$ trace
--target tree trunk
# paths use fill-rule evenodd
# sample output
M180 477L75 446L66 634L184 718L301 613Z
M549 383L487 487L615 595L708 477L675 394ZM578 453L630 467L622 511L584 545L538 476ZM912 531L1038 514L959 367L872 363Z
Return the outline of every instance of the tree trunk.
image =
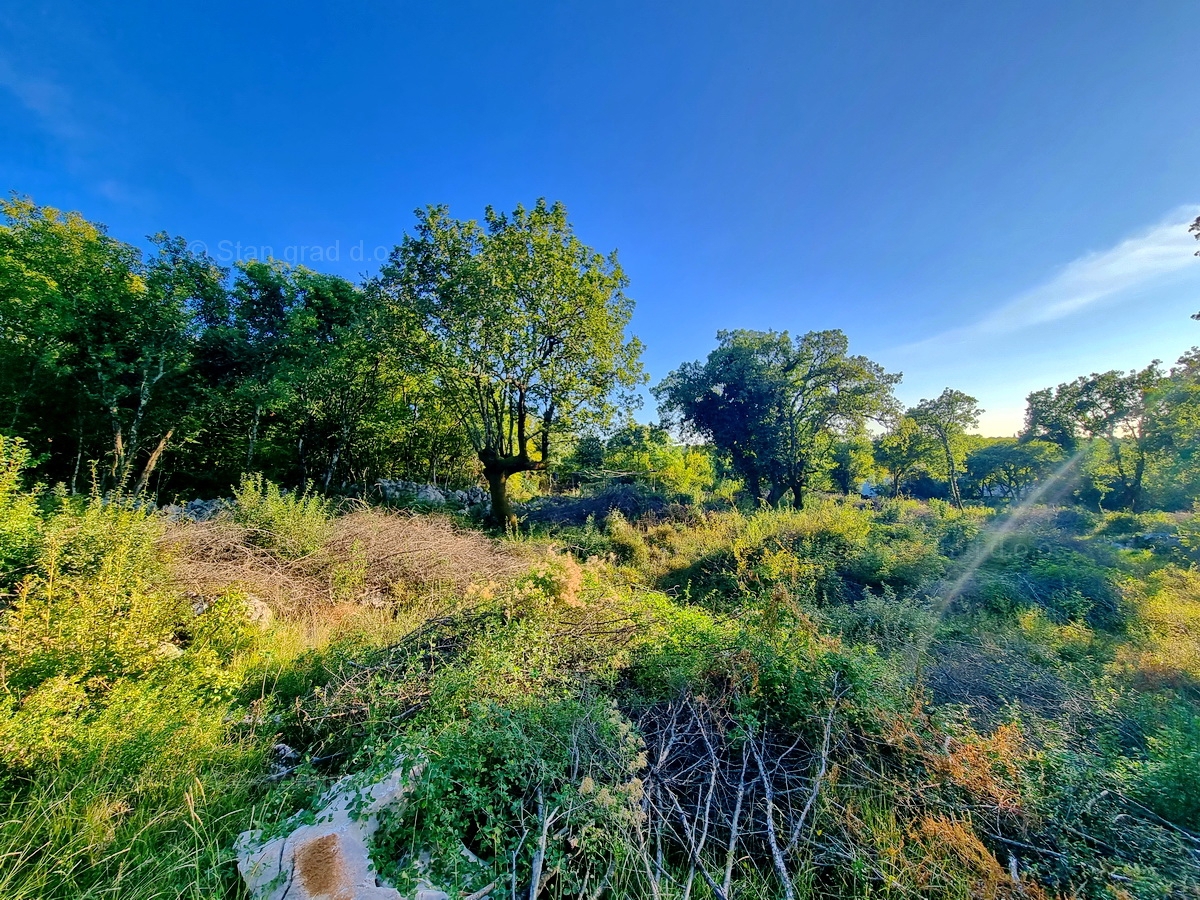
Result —
M261 405L256 404L248 444L246 459L245 471L248 472L252 471L252 465L258 434L259 424L262 410Z
M167 445L173 434L173 429L170 429L161 439L150 456L134 490L134 497L138 497L143 492Z
M511 473L504 468L497 466L485 466L484 473L488 483L492 506L489 521L493 524L499 526L516 525L516 517L512 510L507 491L507 479Z
M1144 475L1146 462L1144 450L1139 447L1134 469L1133 479L1129 490L1130 508L1132 512L1139 513L1143 511L1142 507Z
M788 489L786 484L782 482L771 482L767 498L767 503L773 508L777 508L781 502Z
M793 496L793 504L795 509L799 510L803 508L805 496L805 483L803 479L798 479L791 484L791 488Z
M961 510L963 506L957 480L957 473L954 458L953 450L948 440L943 442L944 450L946 454L948 471L948 480L951 499L955 507Z

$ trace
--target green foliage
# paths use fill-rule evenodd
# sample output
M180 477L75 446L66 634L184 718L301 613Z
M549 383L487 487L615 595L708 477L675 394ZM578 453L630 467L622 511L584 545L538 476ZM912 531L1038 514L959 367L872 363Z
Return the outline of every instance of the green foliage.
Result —
M233 520L245 528L249 539L253 544L276 553L283 558L293 560L309 556L318 550L331 534L330 518L331 510L330 504L319 496L309 492L285 493L275 484L264 479L261 474L243 476L240 487L234 491Z
M632 477L671 497L697 504L718 488L718 477L709 448L686 445L675 441L666 430L660 427L630 424L613 434L604 446L600 463L595 467L616 473L621 477Z
M944 471L951 498L955 505L962 508L962 501L958 482L967 450L966 432L977 425L982 412L975 398L951 388L946 388L937 398L923 400L907 414L932 443L941 449L945 467Z
M424 873L454 891L599 896L709 896L684 819L688 778L720 787L689 809L719 830L745 794L744 844L730 858L731 895L883 896L1184 896L1199 890L1193 832L1200 827L1200 639L1199 517L1184 513L1200 492L1200 357L1192 350L1172 368L1095 374L1030 395L1027 432L1018 441L974 436L978 404L952 388L900 416L890 392L898 378L848 350L843 333L722 332L708 359L679 367L655 391L668 417L711 443L682 444L665 429L629 424L602 442L596 436L641 374L621 267L580 243L559 204L488 213L481 225L429 208L377 278L365 285L263 259L226 271L164 234L147 254L78 215L9 200L0 236L0 510L0 897L216 897L237 893L231 839L241 829L283 822L343 771L369 778L401 757L415 768L409 804L391 810L374 851L380 869L407 890ZM471 482L482 465L504 520L507 479L545 470L572 472L582 514L550 540L514 531L475 581L425 546L440 587L388 564L413 549L359 520L336 522L328 495L392 475ZM149 491L219 490L248 470L217 526L167 522L135 498ZM250 567L302 593L315 589L331 602L305 605L302 621L251 622ZM1058 510L1014 502L1003 515L963 504L962 492L1017 501L1059 468L1079 505ZM849 495L879 466L895 496L872 504L811 496L831 486ZM613 487L640 500L605 518L609 496L588 489L589 473L636 482ZM805 810L786 850L768 852L765 825ZM710 511L735 488L731 469L762 509ZM267 777L271 744L294 745L302 760ZM533 474L512 492L528 498L551 483ZM778 775L789 787L761 806L765 784ZM870 442L865 420L886 420L889 431ZM725 854L715 836L703 864Z
M0 855L0 894L14 898L212 896L231 875L231 836L254 821L254 779L262 769L270 736L236 725L246 713L231 706L242 680L232 666L256 644L242 596L220 596L199 616L170 589L160 542L162 524L153 514L129 504L95 498L85 503L61 498L43 514L39 529L44 538L12 605L0 612Z
M36 564L36 573L23 580L0 628L0 654L7 660L0 689L20 695L49 678L68 677L89 685L104 685L114 679L143 673L155 664L161 645L170 639L182 613L181 602L162 586L163 567L155 546L162 529L158 521L144 511L126 505L94 499L85 504L65 503L44 523L45 541Z
M622 851L622 837L634 818L642 783L634 776L645 764L640 742L629 723L608 700L587 696L577 699L509 706L475 702L462 717L444 728L419 730L405 737L396 748L407 759L424 759L404 809L386 818L375 842L374 856L381 872L403 891L415 889L422 851L431 853L430 877L448 889L468 893L492 883L515 889L530 882L535 855L544 873L552 873L558 889L571 894L602 877L608 858Z
M1035 440L1020 442L1015 439L997 439L970 453L966 460L966 471L976 491L985 496L998 496L1016 500L1030 487L1050 473L1055 466L1063 461L1064 453L1056 443Z
M789 490L795 506L802 506L805 492L820 480L831 465L837 439L858 433L867 418L880 416L892 407L891 391L899 379L866 357L849 355L847 337L839 330L811 332L794 339L787 333L738 330L718 333L719 346L702 362L686 363L653 389L665 420L675 421L704 436L728 459L754 498L777 504Z
M831 606L823 611L822 618L832 630L841 635L846 641L857 644L871 644L886 652L899 652L921 645L937 625L936 618L928 603L914 598L899 598L891 587L885 585L879 593L867 591L864 596L852 604Z
M518 206L510 216L488 207L483 225L451 219L445 206L420 210L415 234L406 236L381 271L378 287L392 299L398 320L412 323L429 340L410 344L408 329L402 352L417 351L429 375L457 411L492 488L493 519L506 525L511 517L505 486L512 474L546 467L559 438L608 421L616 393L642 381L639 340L624 336L634 306L624 292L627 282L614 253L605 257L583 244L575 235L564 206L539 200L532 209Z
M146 260L139 249L115 240L77 214L38 207L26 199L0 203L7 224L0 226L0 405L11 428L28 440L37 455L46 454L48 475L77 487L81 461L108 458L102 476L107 486L141 490L158 459L151 449L173 431L187 386L184 374L189 364L188 308L220 275L218 270L189 254L179 243L161 234L154 239L159 253Z
M1192 831L1200 830L1200 786L1195 773L1200 770L1200 715L1180 704L1159 730L1148 738L1145 757L1128 763L1125 771L1133 796L1159 815Z
M3 203L0 244L0 409L13 431L29 441L41 478L85 491L92 462L101 490L223 490L244 471L258 469L284 484L315 483L327 491L398 474L431 478L441 471L469 467L470 449L443 396L415 372L411 352L398 352L376 337L384 331L405 342L383 296L336 277L266 259L241 262L232 273L191 250L183 239L157 234L152 255L108 236L104 228L79 216L16 199Z
M874 459L876 464L886 472L891 484L891 497L896 498L902 494L909 479L918 472L935 466L936 447L917 421L910 414L894 418L886 432L874 442Z
M0 435L0 582L6 588L12 588L32 566L40 548L42 539L41 521L35 496L22 490L21 482L29 463L29 451L22 440Z

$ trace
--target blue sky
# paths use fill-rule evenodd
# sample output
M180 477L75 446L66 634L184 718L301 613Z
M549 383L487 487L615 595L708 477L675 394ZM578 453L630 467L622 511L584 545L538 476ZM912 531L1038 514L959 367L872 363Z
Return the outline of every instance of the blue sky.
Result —
M351 277L373 271L372 255L398 241L419 205L445 202L461 218L545 196L566 202L581 238L602 250L618 248L638 304L634 322L652 379L711 350L718 328L843 329L856 349L905 374L900 397L911 403L951 385L980 397L989 433L1016 432L1027 392L1090 371L1173 359L1200 339L1200 263L1185 224L1200 213L1200 4L1103 2L539 3L242 4L32 3L0 9L0 186L107 223L114 234L132 241L161 228L204 244L218 259L272 250Z

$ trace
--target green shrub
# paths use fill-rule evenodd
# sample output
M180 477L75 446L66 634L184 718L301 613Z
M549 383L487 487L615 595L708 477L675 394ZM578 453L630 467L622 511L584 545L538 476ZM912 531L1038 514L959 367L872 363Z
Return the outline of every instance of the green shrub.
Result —
M31 569L39 550L41 538L41 521L35 495L22 491L21 481L24 471L29 466L29 453L22 440L0 435L0 589L10 589Z
M307 491L285 493L276 485L257 474L244 476L240 485L234 492L233 519L246 529L248 538L253 544L273 552L286 559L295 560L314 554L332 535L330 503L317 495Z
M913 646L925 645L937 627L937 618L925 603L909 598L899 598L890 587L885 586L878 594L870 591L854 603L831 606L822 611L822 620L849 642L873 644L885 652L897 652Z
M606 517L605 530L611 547L618 560L638 566L645 566L649 559L649 552L645 541L640 531L626 519L620 511L614 510Z
M1193 831L1200 829L1200 747L1200 715L1180 704L1158 732L1148 738L1145 758L1128 764L1127 773L1131 782L1131 792L1136 799L1168 820Z
M512 706L484 703L472 703L465 716L442 728L421 730L398 741L394 748L404 758L423 761L404 809L384 818L372 853L378 869L403 892L413 890L422 871L421 852L430 853L429 875L438 885L466 894L495 882L503 895L529 885L536 856L545 879L552 872L559 895L572 896L602 877L610 859L622 852L622 839L634 817L642 785L633 775L646 763L631 724L605 699L586 697Z
M156 663L161 649L187 614L185 603L163 586L164 567L155 544L162 531L160 521L149 512L118 503L107 503L95 498L82 507L66 502L45 523L45 543L34 566L36 571L20 584L15 602L0 621L0 691L20 695L55 675L79 679L96 687L124 676L145 672Z

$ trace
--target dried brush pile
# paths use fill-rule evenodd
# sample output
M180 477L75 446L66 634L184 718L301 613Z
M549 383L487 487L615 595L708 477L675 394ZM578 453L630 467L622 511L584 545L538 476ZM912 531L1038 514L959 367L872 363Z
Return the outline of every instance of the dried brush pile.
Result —
M280 551L281 542L239 523L233 514L224 514L209 522L175 522L168 527L161 542L172 559L175 584L199 603L234 589L261 600L284 617L298 617L334 603L349 602L379 606L422 600L453 602L473 584L505 581L527 567L528 562L480 533L459 530L449 518L361 509L331 519L325 540L301 556Z

